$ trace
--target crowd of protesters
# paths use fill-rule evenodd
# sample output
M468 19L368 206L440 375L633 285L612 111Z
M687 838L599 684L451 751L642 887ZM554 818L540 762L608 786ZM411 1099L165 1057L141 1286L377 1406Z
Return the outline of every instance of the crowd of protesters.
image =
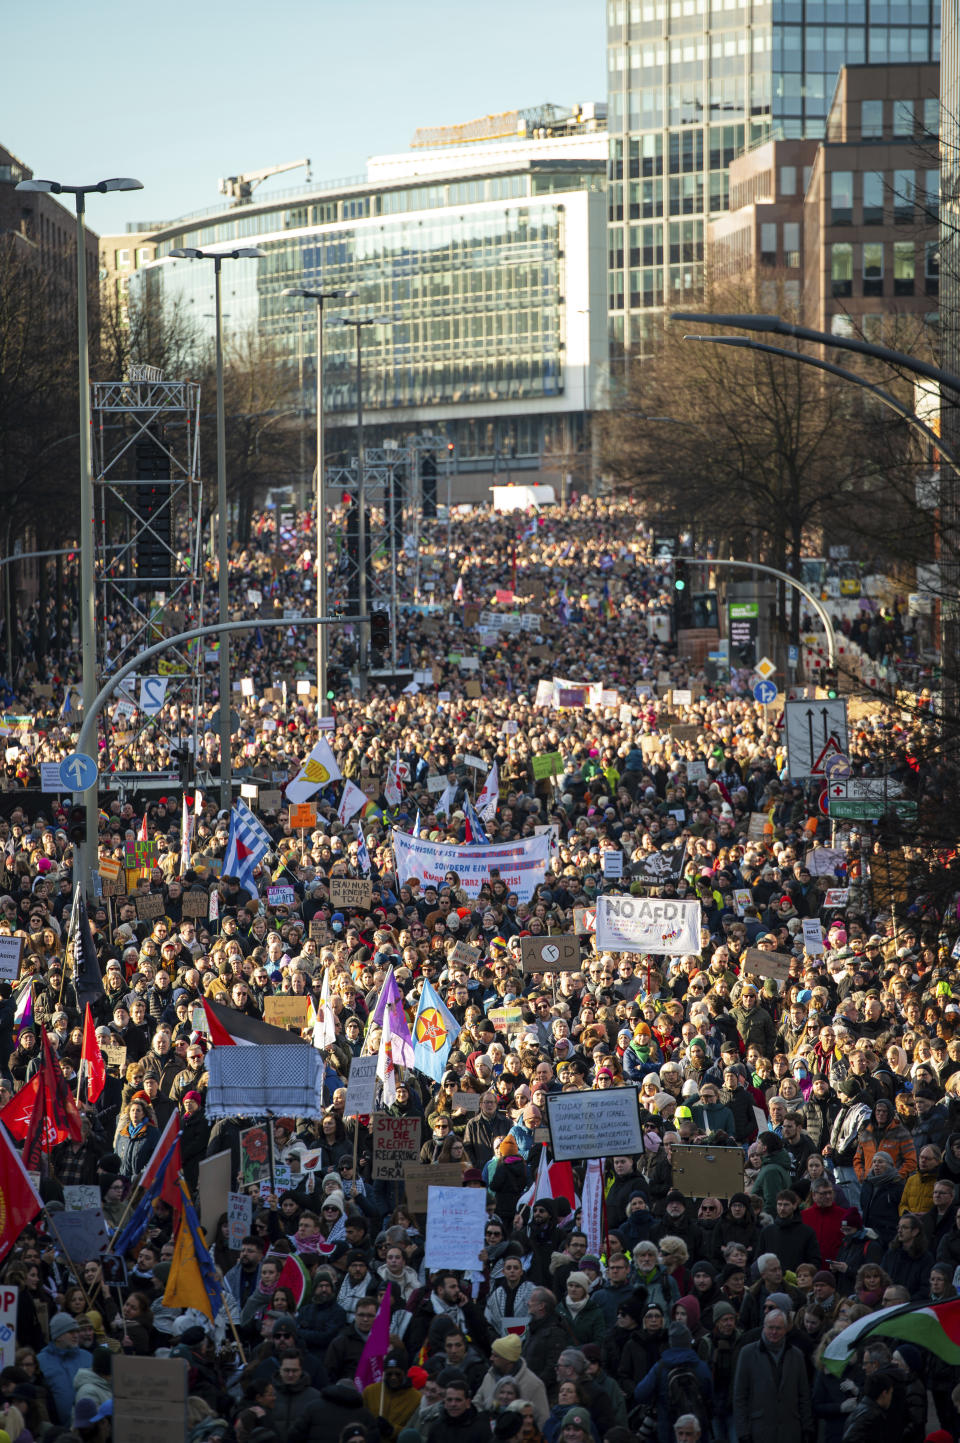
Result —
M419 593L404 561L401 661L433 682L374 684L363 699L349 688L343 644L330 741L343 774L369 789L358 826L337 819L338 783L318 794L315 829L292 830L286 806L255 809L273 840L251 890L221 872L230 818L208 794L184 855L179 792L104 794L99 857L126 862L128 844L145 834L156 854L123 894L88 899L103 990L92 1011L108 1079L95 1104L78 1095L84 1134L43 1154L38 1184L45 1208L6 1254L1 1280L19 1287L15 1346L0 1374L0 1443L103 1443L110 1433L113 1355L180 1357L188 1363L190 1443L325 1443L325 1439L525 1443L758 1443L775 1432L789 1443L857 1443L890 1426L908 1443L947 1443L960 1433L955 1368L918 1346L869 1339L840 1378L824 1365L824 1349L846 1326L884 1306L954 1299L960 1259L960 999L949 847L900 846L895 883L872 825L833 829L818 808L819 788L791 779L781 731L742 678L718 684L663 641L669 584L628 504L588 501L521 520L481 512L423 536ZM46 1038L72 1088L78 1083L83 1025L68 934L75 887L64 810L35 790L40 765L69 751L73 730L56 697L17 699L30 721L10 718L0 862L0 932L23 937L19 981L0 985L0 1108L32 1081ZM463 1186L487 1192L486 1242L475 1273L424 1269L424 1220L398 1185L373 1178L371 1118L343 1116L351 1058L380 1046L372 1012L390 968L412 1019L425 980L437 988L461 1029L440 1080L405 1070L386 1112L421 1118L422 1162L460 1164ZM72 1186L96 1186L109 1234L128 1218L142 1173L172 1113L179 1113L184 1180L195 1189L201 1160L229 1151L234 1187L242 1175L241 1132L258 1121L274 1127L273 1154L290 1186L255 1189L251 1231L232 1248L225 1207L202 1219L227 1304L215 1317L165 1304L174 1253L173 1214L162 1201L135 1247L71 1264L55 1228ZM326 982L336 1020L322 1117L206 1119L208 1035L195 1010L203 998L257 1020L273 994L319 996ZM598 952L585 932L582 971L524 973L519 956L524 936L574 933L576 912L610 889L650 892L645 860L681 851L665 894L701 901L700 951L682 958ZM318 739L316 701L295 691L313 664L301 637L277 629L237 644L234 674L253 679L252 696L238 693L237 772L280 788ZM535 1196L551 1093L637 1087L645 1149L604 1159L605 1229L592 1245L578 1204L584 1168L574 1165L572 1196ZM397 878L394 830L462 846L479 778L467 755L499 768L499 805L485 825L491 843L553 830L552 864L527 902L493 873L474 897L452 867L439 887ZM850 719L849 759L855 774L892 776L930 817L951 790L928 720L875 702ZM181 697L148 727L108 710L104 768L148 773L166 765L195 720ZM236 553L231 581L238 615L251 586L278 608L309 595L309 545L296 542L280 570L269 548ZM742 1159L742 1189L692 1196L674 1178L681 1149L707 1140ZM538 681L555 675L603 684L602 704L573 710L536 705ZM504 590L539 619L523 632L476 635L475 603L487 607ZM382 1384L355 1388L360 1357L386 1292L392 1317ZM373 870L370 908L333 908L330 880L357 874L360 827ZM197 759L216 767L217 729L204 712ZM498 1031L489 1011L512 1002L522 1009L518 1027ZM791 958L777 982L747 949ZM533 757L560 752L560 776L535 776ZM401 801L385 796L387 765L403 763ZM624 881L604 881L604 852L622 852ZM806 951L803 921L821 920L824 951ZM271 880L293 886L294 906L268 904ZM291 1255L302 1265L303 1289L278 1282ZM472 964L452 956L459 941L477 949Z

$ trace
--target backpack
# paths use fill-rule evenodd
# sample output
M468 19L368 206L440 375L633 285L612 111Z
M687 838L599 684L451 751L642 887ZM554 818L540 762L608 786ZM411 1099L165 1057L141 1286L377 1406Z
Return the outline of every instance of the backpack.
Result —
M681 1362L670 1367L666 1377L666 1399L668 1416L671 1429L681 1415L685 1413L694 1413L700 1423L702 1440L707 1440L711 1434L710 1414L704 1399L700 1381L691 1362Z

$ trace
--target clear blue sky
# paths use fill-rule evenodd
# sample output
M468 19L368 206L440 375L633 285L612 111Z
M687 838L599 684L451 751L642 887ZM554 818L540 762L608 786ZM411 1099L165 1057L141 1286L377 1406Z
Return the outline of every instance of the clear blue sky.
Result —
M546 101L604 100L606 78L604 0L557 0L535 6L508 0L266 0L169 0L151 5L85 0L36 0L7 7L4 22L6 62L0 113L0 141L42 177L78 183L115 175L134 175L144 182L143 192L90 199L89 225L101 234L122 230L127 221L168 218L218 202L218 177L310 156L315 180L362 174L368 155L406 150L417 125L446 124ZM260 193L302 183L303 171L265 181Z

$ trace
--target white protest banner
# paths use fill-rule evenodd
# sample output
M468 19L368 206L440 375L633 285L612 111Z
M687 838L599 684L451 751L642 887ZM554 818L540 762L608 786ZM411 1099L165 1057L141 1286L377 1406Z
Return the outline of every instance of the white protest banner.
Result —
M486 1196L484 1188L430 1187L428 1191L427 1217L424 1266L431 1271L443 1268L477 1270L480 1266L479 1254L483 1250L486 1221Z
M374 1110L377 1076L377 1054L369 1056L354 1057L351 1062L343 1116L350 1117L373 1114Z
M650 953L656 955L683 955L700 953L701 910L699 901L683 901L619 895L603 895L596 898L596 944L599 951Z
M23 937L3 936L0 940L0 981L15 982L19 975L20 961L23 943Z
M822 925L818 919L803 919L802 926L804 946L807 955L816 955L824 952L823 935Z
M639 1154L644 1151L636 1087L629 1086L614 1089L547 1094L547 1121L550 1131L552 1156L556 1161Z
M15 1366L15 1355L18 1345L16 1331L19 1286L3 1283L0 1287L0 1369Z
M228 1192L227 1200L228 1248L233 1251L239 1251L245 1237L250 1234L252 1228L253 1198L246 1192Z
M489 880L491 868L497 867L508 890L516 893L520 901L529 902L537 885L543 883L550 858L550 839L548 835L535 836L510 843L463 847L432 842L396 831L393 840L400 884L417 877L423 886L443 886L446 872L455 870L468 897L477 897L481 889ZM693 950L699 950L699 940Z

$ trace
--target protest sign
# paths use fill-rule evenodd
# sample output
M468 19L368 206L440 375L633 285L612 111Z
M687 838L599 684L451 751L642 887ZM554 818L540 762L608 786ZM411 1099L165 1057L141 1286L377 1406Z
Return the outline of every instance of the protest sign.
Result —
M636 1088L631 1086L605 1090L547 1094L547 1122L550 1130L552 1157L557 1161L640 1154L644 1151Z
M206 891L189 890L184 892L181 899L182 915L185 919L190 918L206 920L209 906L209 898Z
M552 752L532 757L532 766L534 779L539 780L563 773L563 758L559 752Z
M271 788L260 788L258 799L258 805L261 811L274 813L279 812L282 805L282 790Z
M673 1183L688 1197L701 1199L707 1196L728 1199L735 1193L742 1193L744 1186L744 1153L740 1147L715 1147L707 1145L691 1144L672 1149Z
M815 847L807 850L804 863L811 876L833 876L840 867L844 865L845 859L841 849L828 847Z
M330 939L332 935L329 924L324 920L315 918L310 920L308 927L308 939L323 943Z
M284 1028L294 1028L299 1032L307 1023L309 1008L309 998L304 996L280 994L264 998L264 1021L272 1025Z
M102 1196L98 1185L64 1185L63 1189L65 1209L69 1211L79 1211L100 1209L102 1202Z
M597 948L602 951L650 953L656 955L683 955L700 952L701 907L699 901L684 901L620 895L602 895L596 899L596 920Z
M126 1045L122 1044L106 1044L101 1046L101 1051L106 1065L116 1067L121 1074L125 1071L127 1050Z
M409 1163L405 1164L403 1174L407 1205L413 1213L426 1213L428 1198L428 1190L431 1185L447 1187L462 1187L463 1168L459 1162L431 1164ZM482 1193L482 1189L475 1190Z
M252 1227L253 1199L248 1193L230 1191L227 1196L228 1249L239 1252L244 1238L249 1235Z
M486 1194L484 1188L429 1186L428 1195L424 1266L431 1271L444 1268L475 1270L481 1267L479 1255L483 1248L486 1220Z
M769 824L768 814L764 812L751 812L748 826L747 839L751 841L763 841L766 828Z
M395 1117L376 1113L373 1118L373 1175L374 1180L403 1181L405 1164L418 1163L420 1147L420 1117Z
M16 1284L0 1284L0 1370L14 1366L18 1342L16 1332L19 1288Z
M163 915L163 899L161 895L145 894L136 896L134 900L138 920L149 920Z
M372 882L369 878L331 877L329 886L331 904L335 909L352 908L363 910L369 910L372 900Z
M734 900L738 916L742 917L754 904L752 891L748 888L736 888L734 891Z
M822 925L818 919L805 918L802 922L802 931L805 951L809 955L817 955L824 952L823 933Z
M826 890L823 905L829 908L843 908L847 906L849 901L849 888L834 888Z
M669 732L671 739L676 743L681 745L696 742L700 733L701 728L694 725L670 725Z
M472 945L458 941L455 945L448 957L448 965L461 965L468 968L474 965L479 961L482 954L481 949Z
M0 981L15 982L19 975L21 953L22 953L23 938L10 936L0 936Z
M487 1015L497 1031L509 1031L519 1029L523 1024L522 1008L518 1005L511 1004L490 1009Z
M315 804L311 802L291 804L288 809L288 818L291 829L296 830L310 830L315 827L317 814Z
M476 1092L454 1092L452 1104L454 1111L473 1113L479 1111L480 1103L480 1094Z
M743 956L742 969L745 973L785 981L789 975L789 969L792 959L791 955L767 951L753 947L745 949Z
M578 971L581 964L581 951L579 938L575 936L559 936L537 937L521 937L521 963L523 972L556 971Z
M592 907L574 907L574 924L575 932L579 935L588 935L596 932L596 906Z
M543 883L550 858L550 837L546 834L505 843L464 846L436 843L401 832L394 832L393 842L401 885L416 877L423 886L444 886L447 871L455 870L460 878L460 884L469 898L477 897L482 887L489 882L491 869L496 867L508 890L516 893L520 901L529 902L538 883Z
M465 681L464 690L465 696L470 699L479 699L482 693L480 681L473 679Z
M243 1186L259 1182L262 1178L269 1177L269 1144L266 1128L256 1126L243 1130L240 1134L240 1181Z
M618 880L622 878L624 866L623 852L619 849L606 849L602 854L604 880Z
M112 1443L170 1443L187 1437L188 1366L185 1358L157 1358L116 1353L112 1359L113 1416L112 1421Z
M227 1150L199 1161L198 1182L196 1193L201 1221L206 1229L208 1237L212 1237L218 1219L224 1210L225 1202L231 1186L231 1153Z
M295 907L297 899L295 888L291 885L269 885L267 891L267 901L269 906L273 907L284 906L290 908Z
M57 1228L62 1246L73 1264L79 1264L98 1257L107 1245L108 1237L104 1216L99 1205L95 1210L63 1212L57 1216Z
M364 1116L372 1114L374 1110L377 1077L376 1073L377 1055L356 1057L351 1060L344 1110L344 1117Z

